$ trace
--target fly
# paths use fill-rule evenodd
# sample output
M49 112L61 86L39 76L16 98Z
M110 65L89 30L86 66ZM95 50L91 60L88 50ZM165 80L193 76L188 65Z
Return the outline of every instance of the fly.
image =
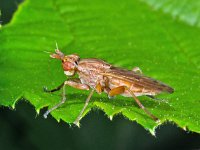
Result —
M44 113L44 117L47 118L48 114L57 108L61 105L66 101L65 91L65 87L70 86L82 90L90 90L90 93L87 98L83 108L78 116L74 122L74 124L78 125L83 113L87 106L94 92L100 93L104 92L109 96L107 97L112 97L117 95L121 95L127 97L131 97L134 99L141 109L143 109L146 114L155 121L159 123L159 119L155 116L147 109L142 104L137 97L144 95L149 97L154 98L154 96L163 92L173 93L174 89L167 85L149 77L143 75L141 70L137 67L133 68L133 70L127 70L122 68L116 67L100 59L92 58L85 59L81 59L77 54L65 55L57 48L54 53L49 56L52 58L58 59L62 61L62 65L65 75L69 77L66 81L56 88L51 90L43 89L47 92L51 93L60 90L62 87L62 100L56 105ZM70 77L72 77L77 73L79 77L75 79Z

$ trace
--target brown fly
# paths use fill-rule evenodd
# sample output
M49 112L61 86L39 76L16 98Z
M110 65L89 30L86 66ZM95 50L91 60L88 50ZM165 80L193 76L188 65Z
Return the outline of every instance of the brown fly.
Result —
M155 121L159 121L160 120L144 107L137 97L138 96L146 95L152 98L156 95L162 93L162 92L173 93L173 88L156 80L143 75L141 71L137 66L132 71L112 66L112 65L100 59L92 58L82 59L76 54L69 55L65 55L56 48L55 53L50 55L51 59L52 58L60 59L62 61L62 65L65 75L69 76L73 76L77 73L80 78L74 79L70 79L70 78L63 83L55 89L49 90L45 89L46 92L54 92L59 90L63 87L62 98L61 102L56 105L47 111L44 115L45 118L47 118L47 115L54 110L64 103L66 99L65 92L65 85L70 86L78 89L85 90L91 90L89 95L86 100L85 104L80 113L74 122L74 124L78 125L83 113L87 106L94 92L100 93L104 92L107 93L108 97L112 97L116 95L121 95L127 97L131 97L135 100L139 107L145 111L145 113Z

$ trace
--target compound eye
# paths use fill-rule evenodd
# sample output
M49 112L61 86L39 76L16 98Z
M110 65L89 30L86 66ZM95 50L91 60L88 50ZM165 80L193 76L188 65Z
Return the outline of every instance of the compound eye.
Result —
M73 70L73 66L75 66L70 62L67 61L62 64L63 65L63 69L66 71Z

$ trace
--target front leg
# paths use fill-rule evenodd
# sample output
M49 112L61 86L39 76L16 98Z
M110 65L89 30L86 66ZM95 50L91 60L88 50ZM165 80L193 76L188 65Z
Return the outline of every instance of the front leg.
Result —
M43 88L44 92L51 93L58 91L64 86L64 81L63 83L54 89L50 90L48 90L48 88L46 86Z
M57 104L50 109L46 111L44 115L43 114L44 118L47 118L48 114L59 107L61 105L66 101L65 88L66 85L79 89L84 90L88 90L90 89L88 85L84 84L81 83L79 79L78 80L76 79L72 80L68 80L66 81L57 88L56 87L56 90L52 90L46 92L53 92L57 90L57 89L59 89L63 88L62 97L62 101L61 99L60 103ZM64 86L61 86L62 85Z
M43 88L44 92L51 93L58 91L64 86L65 82L69 82L65 84L68 85L78 89L81 89L86 90L84 89L88 87L86 84L86 87L84 83L83 85L80 80L81 79L75 78L75 79L71 79L64 82L60 85L57 87L53 89L49 90L48 89L46 86Z

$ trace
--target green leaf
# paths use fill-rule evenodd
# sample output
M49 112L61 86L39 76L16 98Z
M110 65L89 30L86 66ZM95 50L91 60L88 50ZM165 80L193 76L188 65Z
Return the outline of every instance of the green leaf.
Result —
M200 108L200 77L200 50L199 52L200 29L196 27L192 27L158 11L154 11L145 3L138 0L117 1L87 0L82 1L66 0L49 1L41 0L26 0L21 6L10 23L2 28L0 32L0 53L1 57L0 62L1 71L0 76L0 104L4 106L11 106L14 108L16 101L23 98L33 104L38 113L41 108L48 106L51 107L58 103L61 99L61 92L51 94L43 92L43 87L54 88L68 78L63 73L60 61L49 58L49 54L43 51L49 51L53 52L55 47L55 41L57 41L60 50L67 54L77 53L82 58L86 58L93 57L105 60L113 65L131 69L136 66L140 67L145 75L150 76L172 86L176 91L172 94L162 94L157 97L169 102L156 101L146 97L139 97L144 106L160 119L162 123L169 121L175 122L181 128L200 133ZM135 120L154 135L155 128L160 124L155 122L146 115L144 111L139 108L132 98L127 98L120 96L109 100L105 94L95 94L92 98L84 114L85 115L93 108L98 108L104 111L111 120L118 112L130 120ZM67 86L67 102L51 113L54 118L59 121L61 119L71 124L75 120L83 106L89 91L80 91ZM195 1L187 4L195 5Z
M194 25L200 27L200 20L199 15L200 11L199 6L200 8L200 1L192 0L181 0L183 1L177 0L142 0L151 6L155 9L157 10L161 10L165 13L166 13L170 14L173 18L177 18L177 19L185 22L189 24L190 25Z

